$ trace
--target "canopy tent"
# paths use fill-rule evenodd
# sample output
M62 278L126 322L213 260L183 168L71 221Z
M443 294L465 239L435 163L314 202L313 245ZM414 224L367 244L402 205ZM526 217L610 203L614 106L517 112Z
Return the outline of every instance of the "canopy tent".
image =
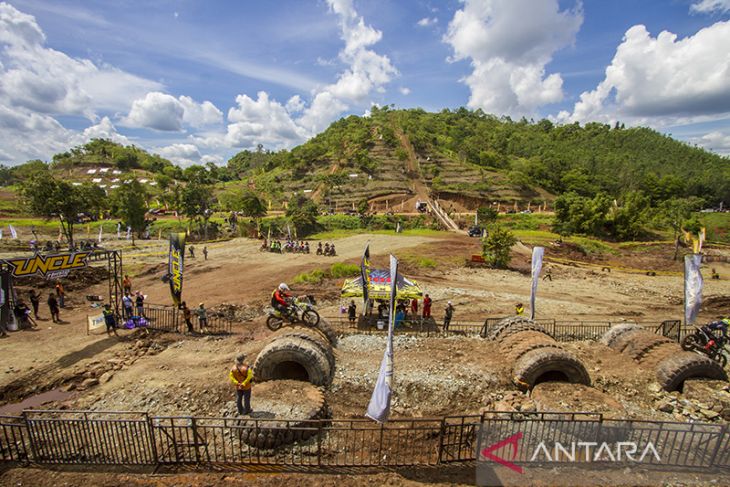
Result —
M368 292L370 300L377 300L381 299L386 300L390 299L390 272L386 269L372 269L370 272L370 280L368 288ZM418 283L399 274L397 285L397 299L416 299L423 297L423 292ZM346 279L341 290L341 297L346 298L363 296L363 288L362 277L350 279Z

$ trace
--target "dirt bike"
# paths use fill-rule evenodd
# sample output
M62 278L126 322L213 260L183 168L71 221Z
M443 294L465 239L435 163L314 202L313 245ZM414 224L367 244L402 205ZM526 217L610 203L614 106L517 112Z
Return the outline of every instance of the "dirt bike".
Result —
M292 324L301 323L309 327L313 327L318 325L321 318L311 302L313 300L307 296L308 300L297 298L291 300L287 313L283 314L278 310L271 308L269 310L266 324L269 329L275 331L282 327L285 321Z
M727 337L724 333L716 334L705 327L695 327L695 332L682 338L681 345L682 349L686 351L695 351L706 355L711 359L719 363L724 368L727 364L727 357L725 353L725 346L727 342Z

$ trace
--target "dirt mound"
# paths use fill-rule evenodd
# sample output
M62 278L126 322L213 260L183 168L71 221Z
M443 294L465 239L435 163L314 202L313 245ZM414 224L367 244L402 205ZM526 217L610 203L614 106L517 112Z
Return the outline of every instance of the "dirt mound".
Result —
M726 295L716 295L703 298L702 307L702 312L715 313L719 315L726 316L730 307L730 296Z
M624 407L610 395L591 387L579 384L572 384L556 382L545 382L535 386L531 393L531 397L539 411L571 412L582 411L601 413L606 417L623 418L626 414Z

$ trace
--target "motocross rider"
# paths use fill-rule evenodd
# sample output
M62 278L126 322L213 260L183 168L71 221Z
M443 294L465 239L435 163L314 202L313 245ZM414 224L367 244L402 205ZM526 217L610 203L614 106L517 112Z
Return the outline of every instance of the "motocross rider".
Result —
M278 287L272 294L271 305L284 316L288 315L289 309L289 304L288 299L292 296L287 292L291 290L290 289L287 284L282 282Z

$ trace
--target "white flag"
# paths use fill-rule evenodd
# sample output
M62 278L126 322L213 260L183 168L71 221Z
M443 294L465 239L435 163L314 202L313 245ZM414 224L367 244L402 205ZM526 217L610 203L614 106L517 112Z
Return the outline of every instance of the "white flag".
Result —
M386 349L382 360L378 377L367 409L366 416L380 423L387 421L389 414L392 392L393 362L393 343L394 321L397 288L398 268L398 261L392 254L390 257L390 272L391 286L389 316L388 334L386 344Z
M702 303L702 297L703 279L700 270L702 255L700 254L685 255L684 303L685 309L685 325L693 324L697 317Z
M120 239L121 237L121 225L119 222L117 225L117 238Z
M539 276L541 272L544 252L544 247L534 247L532 254L532 278L530 302L530 319L535 320L535 299Z
M131 239L131 227L129 226L128 225L127 230L126 239L129 240Z
M0 240L2 239L3 233L3 231L0 227Z
M99 231L98 238L98 242L101 243L102 243L102 236L103 226L100 226Z
M13 226L10 223L9 228L10 232L13 239L17 239L18 237L17 233Z

